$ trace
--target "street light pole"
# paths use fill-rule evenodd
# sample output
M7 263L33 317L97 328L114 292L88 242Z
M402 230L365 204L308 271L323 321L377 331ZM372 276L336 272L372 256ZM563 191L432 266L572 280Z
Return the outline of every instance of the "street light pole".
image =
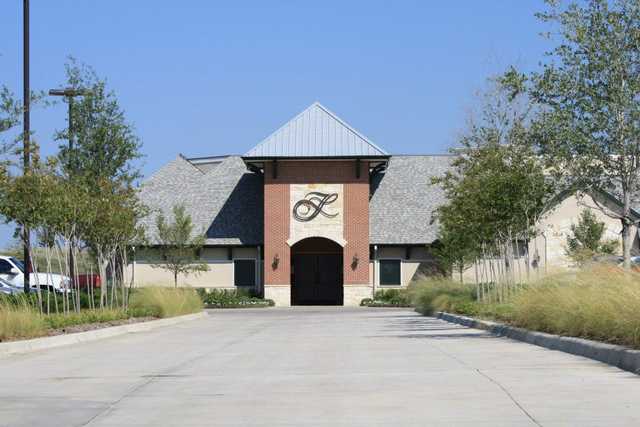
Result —
M28 174L30 166L30 80L29 59L30 55L29 50L29 0L23 0L23 97L23 174ZM30 289L30 272L31 268L30 245L30 230L26 224L22 224L23 242L23 252L25 268L24 277L24 292L28 293Z
M73 130L73 107L74 97L87 95L88 91L84 89L68 88L64 89L53 89L49 90L49 96L60 96L66 98L68 105L68 145L70 158L68 159L69 163L68 165L70 175L73 171L73 165L72 155L74 135Z
M74 138L73 127L73 102L75 96L81 96L86 94L86 90L82 89L67 88L65 89L52 89L48 92L50 96L62 96L66 98L68 105L68 148L69 152L68 165L69 175L71 176L75 172L75 168L73 152L73 142ZM76 282L76 278L74 260L74 245L72 240L69 249L69 272L71 277L72 283Z

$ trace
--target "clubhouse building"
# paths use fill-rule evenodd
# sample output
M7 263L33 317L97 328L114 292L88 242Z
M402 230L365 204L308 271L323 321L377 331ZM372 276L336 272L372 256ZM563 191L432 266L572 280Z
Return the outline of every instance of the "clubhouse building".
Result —
M443 193L429 181L447 171L451 157L445 155L393 156L375 144L319 103L314 103L244 155L189 158L180 155L146 180L140 191L141 200L153 210L144 223L150 242L154 241L155 217L161 210L170 219L173 205L184 205L198 231L206 234L206 245L199 255L210 267L208 272L180 277L180 285L210 288L250 288L280 305L317 304L357 305L363 297L371 297L376 289L406 286L416 274L428 274L438 267L429 249L437 237L437 225L433 220L433 208L443 202ZM172 284L172 277L166 270L151 267L161 261L154 245L137 250L135 265L136 286Z
M153 266L163 262L155 244L155 218L160 211L172 219L172 206L183 205L191 217L196 230L206 236L205 246L199 253L200 260L209 264L209 271L179 277L179 286L208 288L247 289L274 300L278 306L315 304L332 305L358 305L363 298L372 297L376 290L407 286L416 275L428 275L441 271L431 251L439 233L433 212L446 200L441 189L431 183L433 177L440 176L450 169L451 155L390 155L319 103L314 103L242 156L237 155L191 158L180 155L148 178L139 190L141 199L152 211L143 221L150 245L137 250L133 265L135 286L173 286L173 276L167 271ZM520 245L514 270L526 272L570 265L565 253L566 237L585 205L575 194L566 194L538 221L539 237ZM620 238L620 223L592 208L599 221L606 223L606 238ZM473 266L463 274L466 281L486 281L480 266ZM588 195L587 205L595 205L593 197L615 209L620 203L606 195ZM634 226L634 254L639 252L637 230Z

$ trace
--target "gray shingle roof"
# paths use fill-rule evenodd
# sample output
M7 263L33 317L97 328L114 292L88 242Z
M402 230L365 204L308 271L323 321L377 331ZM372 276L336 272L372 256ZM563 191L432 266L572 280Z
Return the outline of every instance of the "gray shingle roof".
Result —
M316 102L276 131L243 156L246 158L285 157L368 157L387 156L386 152L374 144L325 107Z
M154 212L142 221L149 232L149 237L153 243L156 214L161 211L170 218L172 206L179 203L184 204L197 230L206 231L208 245L257 245L263 243L263 196L262 177L249 171L239 156L228 156L207 173L196 167L181 155L147 179L140 190L140 197ZM432 221L433 210L445 201L442 191L430 183L432 177L442 175L449 167L452 156L392 156L386 172L375 177L371 184L373 193L370 203L370 244L429 244L437 238L437 223Z
M440 176L449 169L453 157L444 155L427 156L392 156L386 172L375 178L371 185L373 193L370 202L370 244L427 244L433 242L437 237L438 227L437 222L433 221L433 213L436 208L445 202L445 197L441 189L430 183L432 177Z
M248 172L245 165L239 156L230 156L221 161L218 165L205 173L191 164L187 159L180 156L146 179L139 192L142 202L152 209L152 213L142 221L148 232L149 239L154 242L155 219L160 210L170 219L172 206L183 203L187 212L191 217L196 230L206 232L206 244L215 245L257 245L263 243L263 199L262 178L255 174Z

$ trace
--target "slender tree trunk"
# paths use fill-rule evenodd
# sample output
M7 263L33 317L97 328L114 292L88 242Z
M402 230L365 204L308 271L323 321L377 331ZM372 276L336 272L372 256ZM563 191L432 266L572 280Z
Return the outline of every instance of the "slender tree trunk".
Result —
M624 266L625 270L630 270L631 266L631 248L632 244L631 227L628 222L625 218L621 219L622 225L622 239Z

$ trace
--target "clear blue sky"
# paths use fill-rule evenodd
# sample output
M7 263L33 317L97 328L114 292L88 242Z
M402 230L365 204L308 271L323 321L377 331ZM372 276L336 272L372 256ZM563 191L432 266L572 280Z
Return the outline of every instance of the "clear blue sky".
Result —
M98 1L64 0L31 0L31 88L48 90L64 83L64 61L69 54L94 67L116 93L142 140L145 158L141 168L146 176L180 153L191 156L243 153L317 99L390 153L443 153L453 144L456 133L464 124L465 112L473 103L473 92L481 88L486 77L514 64L526 69L534 68L549 45L537 34L544 29L533 14L543 8L543 0L427 1L290 1L120 0ZM21 95L22 57L22 0L1 0L0 5L0 81ZM45 155L52 152L57 144L51 138L55 129L65 128L66 106L59 105L33 114L32 127ZM0 247L10 240L10 228L0 228Z

